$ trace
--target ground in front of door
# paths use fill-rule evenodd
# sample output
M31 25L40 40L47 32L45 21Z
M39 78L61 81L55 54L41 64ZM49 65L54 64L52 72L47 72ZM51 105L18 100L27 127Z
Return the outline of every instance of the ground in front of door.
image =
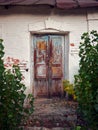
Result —
M77 102L73 101L66 101L65 99L55 98L50 99L46 98L38 98L40 99L35 99L34 106L35 106L35 110L34 112L29 118L27 122L27 123L24 124L24 130L71 130L75 128L78 124L77 119L77 104L78 106Z

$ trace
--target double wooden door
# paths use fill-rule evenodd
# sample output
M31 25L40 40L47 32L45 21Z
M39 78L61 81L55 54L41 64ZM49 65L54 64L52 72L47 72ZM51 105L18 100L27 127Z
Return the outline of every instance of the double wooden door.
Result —
M44 97L57 96L61 96L63 92L62 84L63 70L63 55L62 57L63 50L64 36L60 35L35 35L34 38L34 42L33 40L34 46L34 92L37 98L38 97Z

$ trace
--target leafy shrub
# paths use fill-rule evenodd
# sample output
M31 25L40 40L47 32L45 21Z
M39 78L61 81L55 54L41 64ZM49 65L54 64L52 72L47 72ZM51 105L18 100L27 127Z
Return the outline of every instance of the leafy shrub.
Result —
M73 129L75 130L81 130L81 126L76 126L77 127Z
M3 59L4 53L4 47L2 43L4 41L0 39L0 130L18 130L21 122L22 118L24 118L24 116L31 114L33 111L33 100L34 100L33 96L29 94L26 98L26 96L24 92L26 88L24 84L20 81L22 81L22 75L20 71L19 66L13 66L12 70L6 70L4 67ZM30 107L29 109L24 107L24 100L27 98L29 101Z
M79 104L79 109L82 114L87 122L88 122L88 125L92 127L95 130L97 130L98 126L98 33L96 31L92 31L89 33L84 33L81 37L82 42L80 44L80 49L79 54L80 58L79 69L79 74L77 75L75 75L75 91L77 98L77 100Z
M63 83L64 92L69 94L68 95L68 96L72 96L73 99L76 99L74 88L73 84L69 83L71 82L67 80L64 80Z

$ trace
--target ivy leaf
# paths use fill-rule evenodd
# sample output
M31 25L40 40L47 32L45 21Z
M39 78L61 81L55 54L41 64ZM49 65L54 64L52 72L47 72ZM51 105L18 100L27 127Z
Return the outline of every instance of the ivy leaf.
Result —
M98 104L94 104L96 105L94 106L97 113L98 111Z

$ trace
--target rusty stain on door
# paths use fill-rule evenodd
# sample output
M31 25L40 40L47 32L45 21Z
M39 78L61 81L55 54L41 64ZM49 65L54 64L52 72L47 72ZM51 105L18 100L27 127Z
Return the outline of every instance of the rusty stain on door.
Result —
M62 86L62 82L63 72L62 55L62 45L63 41L61 40L64 40L64 36L60 35L35 35L34 38L34 92L35 92L37 97L41 97L56 96L61 96L63 91Z

